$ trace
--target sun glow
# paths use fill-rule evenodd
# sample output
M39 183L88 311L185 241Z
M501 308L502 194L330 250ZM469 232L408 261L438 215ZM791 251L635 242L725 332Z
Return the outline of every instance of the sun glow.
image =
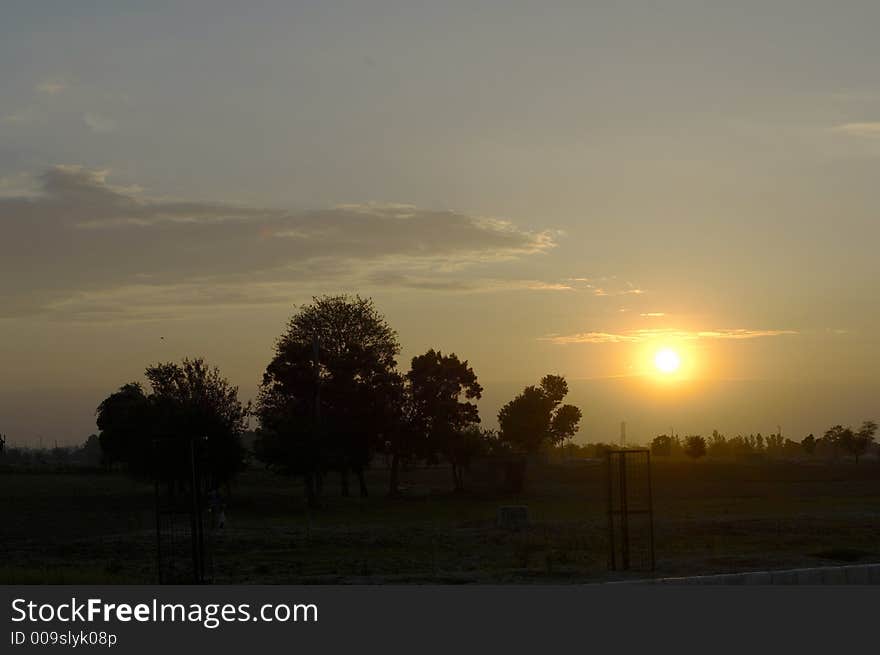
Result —
M657 351L654 357L654 363L657 370L665 374L671 374L677 372L681 365L681 360L678 354L673 350L666 348Z

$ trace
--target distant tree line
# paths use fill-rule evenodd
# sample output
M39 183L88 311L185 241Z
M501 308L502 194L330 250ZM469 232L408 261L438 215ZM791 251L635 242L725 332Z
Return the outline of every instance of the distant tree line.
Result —
M874 421L864 421L858 429L837 425L830 428L818 439L812 434L797 442L776 433L764 436L760 433L743 436L727 437L715 430L708 439L698 435L691 435L681 438L676 435L657 435L650 444L652 455L667 457L683 455L695 459L705 456L716 457L740 457L754 455L764 455L774 457L788 457L813 456L835 459L842 456L852 456L856 462L872 447L878 426Z
M10 445L4 437L0 442L0 467L9 470L47 470L96 469L103 466L103 456L97 434L91 434L80 446L57 446L50 448L38 448L15 446Z

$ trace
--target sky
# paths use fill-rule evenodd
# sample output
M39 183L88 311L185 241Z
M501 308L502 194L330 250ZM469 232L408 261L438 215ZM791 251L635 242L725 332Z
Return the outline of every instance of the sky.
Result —
M427 2L413 1L228 2L4 1L0 9L0 427L12 443L78 443L94 430L94 408L102 398L155 362L204 355L251 399L288 316L316 294L349 292L370 296L401 336L403 369L411 357L433 347L469 359L486 391L480 410L489 426L501 404L548 372L564 374L585 417L577 441L614 440L624 419L635 442L660 433L782 432L791 438L880 416L878 264L880 132L880 6L875 2L745 1L739 2ZM676 350L681 370L664 376L652 364L657 349Z

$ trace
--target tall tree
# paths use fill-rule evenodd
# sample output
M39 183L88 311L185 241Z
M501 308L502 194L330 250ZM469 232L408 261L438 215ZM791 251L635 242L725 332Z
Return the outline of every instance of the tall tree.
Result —
M363 473L376 442L385 429L381 407L388 402L387 394L394 389L393 379L400 346L396 334L370 300L356 296L339 295L317 297L294 313L276 345L275 354L264 374L257 406L261 426L257 454L270 465L286 472L303 475L309 504L315 505L325 470L339 470L345 478L349 469L357 474L363 496L367 493Z
M443 455L451 465L455 491L464 490L463 471L473 453L480 432L467 429L480 422L478 407L473 401L481 397L482 389L473 370L466 361L461 361L456 354L445 355L432 349L424 354L413 358L407 377L412 403L414 427L424 434L429 448Z
M563 376L553 375L545 375L539 386L530 386L503 407L498 414L500 430L500 438L518 450L529 453L535 452L546 445L558 445L575 435L582 416L581 410L573 405L561 405L562 401L568 392L568 385Z

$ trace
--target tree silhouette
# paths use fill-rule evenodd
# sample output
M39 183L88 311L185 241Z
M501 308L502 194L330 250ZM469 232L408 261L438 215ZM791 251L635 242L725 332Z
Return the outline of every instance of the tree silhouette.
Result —
M237 388L229 384L216 367L210 368L202 358L185 359L180 363L161 363L147 368L145 372L152 391L147 395L139 383L126 384L99 404L97 411L97 423L100 430L99 440L106 462L123 462L127 469L136 475L186 483L191 479L190 454L194 449L213 485L226 483L243 467L244 455L241 438L250 408L239 401Z
M673 445L673 439L670 435L659 435L654 438L651 443L651 454L657 456L671 456Z
M801 441L801 446L806 454L811 455L815 452L817 443L817 441L813 434L811 433Z
M832 456L836 459L840 451L845 449L844 444L852 438L852 432L850 428L845 428L839 424L827 429L823 436L822 440L826 446L832 451Z
M536 452L545 445L558 445L575 434L582 414L580 409L572 405L561 405L562 400L568 394L568 386L563 376L553 375L545 375L539 386L530 386L499 410L498 418L500 429L500 438L517 450L528 453Z
M838 443L842 450L854 456L857 464L859 460L859 457L865 453L873 442L878 427L876 423L872 421L864 421L859 430L855 431L850 428L837 432Z
M202 358L184 359L180 364L170 362L148 367L145 374L152 388L150 400L156 434L159 439L173 437L177 442L195 440L198 456L207 467L215 485L227 482L244 467L244 452L241 437L247 426L250 404L242 404L238 398L238 388L230 384L217 367L209 367ZM186 461L185 456L176 461Z
M684 453L695 460L706 455L706 440L701 436L695 435L685 437L684 442Z
M395 377L396 357L400 349L396 334L370 300L356 296L338 295L317 297L294 313L276 345L275 354L264 374L256 411L261 420L257 448L259 457L280 471L304 475L306 494L310 504L315 506L325 470L339 470L343 476L343 490L349 469L357 474L363 496L367 493L363 473L373 448L387 428L385 407L397 388Z
M149 462L152 457L152 450L149 401L141 383L133 382L124 385L104 399L98 406L96 412L96 422L100 432L99 441L105 463L109 466L119 463L126 464L131 463L135 466Z
M103 454L100 442L100 438L95 434L91 434L79 449L80 454L85 463L89 466L98 466L103 458Z
M455 491L463 491L463 471L472 456L479 450L480 432L471 428L480 421L477 405L469 400L480 399L482 392L475 373L466 360L462 362L455 354L445 355L433 349L412 359L411 369L406 375L411 397L413 427L424 434L429 449L443 455L451 464Z

